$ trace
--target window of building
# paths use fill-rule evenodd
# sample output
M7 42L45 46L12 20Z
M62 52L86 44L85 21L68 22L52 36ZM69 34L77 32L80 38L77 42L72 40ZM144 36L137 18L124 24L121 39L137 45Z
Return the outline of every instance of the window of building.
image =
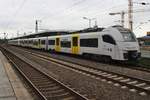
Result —
M55 40L48 40L48 44L51 45L55 45Z
M115 41L111 36L107 35L103 35L102 38L104 42L116 45L116 42Z
M69 41L61 41L61 47L70 48L71 48L71 42Z
M87 39L80 39L80 46L83 47L98 47L98 38L91 38Z

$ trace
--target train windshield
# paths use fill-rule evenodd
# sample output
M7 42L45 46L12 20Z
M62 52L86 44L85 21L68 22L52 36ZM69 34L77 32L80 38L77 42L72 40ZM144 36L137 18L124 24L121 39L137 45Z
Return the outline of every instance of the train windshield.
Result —
M136 38L133 32L132 32L128 29L121 27L117 27L117 28L120 32L122 35L124 39L124 41L129 42L135 42L136 40Z
M121 32L125 41L129 41L132 42L136 41L136 39L133 33L131 32Z

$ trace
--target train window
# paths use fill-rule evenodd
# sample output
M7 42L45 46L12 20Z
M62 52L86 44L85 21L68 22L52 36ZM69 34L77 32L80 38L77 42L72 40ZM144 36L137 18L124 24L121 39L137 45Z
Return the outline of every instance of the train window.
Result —
M78 37L74 37L72 38L73 40L73 46L78 46Z
M28 44L28 40L26 40L26 44Z
M130 42L128 41L132 42L135 42L136 40L136 38L133 32L132 32L128 29L121 27L115 27L120 31L118 32L122 33L122 35L125 41Z
M49 45L55 45L55 40L50 40L48 41Z
M104 42L116 45L116 42L115 41L111 36L107 35L103 35L102 38Z
M98 47L98 38L91 38L87 39L80 39L80 46L83 47Z
M131 41L135 42L136 40L136 36L135 38L134 33L130 32L122 32L123 37L125 41Z
M33 40L30 40L30 44L33 44Z
M45 44L45 40L41 40L41 44L45 45L43 44Z
M29 44L31 44L31 40L29 40Z
M61 47L70 48L71 48L71 42L69 41L61 41Z
M38 45L38 41L34 40L33 45Z
M32 44L33 42L33 40L29 40L29 44Z

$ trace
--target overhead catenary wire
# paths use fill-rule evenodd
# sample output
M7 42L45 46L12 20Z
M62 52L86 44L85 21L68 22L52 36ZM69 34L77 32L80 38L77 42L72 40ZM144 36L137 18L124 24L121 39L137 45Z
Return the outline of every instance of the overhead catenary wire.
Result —
M55 16L60 18L64 18L60 20L59 24L61 24L61 21L63 26L64 22L63 20L66 19L64 20L68 21L67 25L70 24L70 25L73 24L69 21L71 20L75 22L75 20L78 20L78 19L83 17L83 16L74 16L74 13L77 14L76 13L76 12L73 11L75 10L74 9L76 10L76 8L78 13L79 10L79 14L80 12L81 8L86 15L86 9L88 6L89 8L87 9L91 10L87 13L88 16L86 17L92 17L90 16L95 17L96 16L98 18L97 16L102 17L104 17L100 15L103 14L107 14L107 12L112 9L114 8L118 8L114 6L115 7L109 7L113 5L108 6L108 7L107 9L105 6L103 10L103 8L96 10L98 8L101 6L102 6L103 3L97 3L96 5L95 1L94 3L90 4L88 3L90 2L85 2L88 0L80 0L76 1L76 0L73 2L67 7L63 9L59 9L59 10L49 15L47 13L46 16L39 20L47 20L47 18L53 19L54 17L54 20L51 22L56 21L57 24L57 21L55 19ZM20 6L20 9L18 6L18 9L20 10L16 11L16 15L15 13L13 14L15 18L12 18L13 21L16 17L18 18L17 16L22 8L25 5L22 3L23 6ZM8 29L10 25L11 27L12 22L10 21L9 25L8 23ZM106 10L105 9L107 10L108 9L108 11L104 11ZM69 14L69 16L65 16L67 15ZM117 4L118 6L117 2L115 5ZM53 25L53 23L50 24ZM63 14L62 16L60 15ZM39 15L42 16L44 15ZM64 16L66 17L61 17ZM45 25L47 26L46 23ZM23 0L25 1L27 0ZM95 5L93 4L95 3ZM92 6L92 10L91 8ZM72 20L73 18L74 20ZM48 2L47 3L48 5ZM82 12L81 14L82 15Z
M94 10L94 12L88 12L92 15L95 15L92 17L98 16L102 14L107 14L108 10L109 10L113 8L122 7L122 5L127 5L125 3L121 3L123 4L116 5L112 7L110 7L106 9L101 9L97 11L98 10ZM47 18L52 18L50 19L54 18L52 19L56 18L54 16L59 14L62 13L69 11L71 10L71 11L71 12L69 12L64 15L63 15L65 19L66 17L64 16L67 16L67 19L72 19L74 20L78 18L75 18L72 14L73 12L72 13L73 10L70 9L72 9L76 7L77 7L78 4L79 6L79 3L74 4L77 6L75 6L70 8L68 7L69 8L63 11L65 12L55 13L53 17L53 15ZM82 5L79 9L77 8L80 12L81 8L82 10L87 8L83 6ZM100 6L99 5L96 7L96 5L94 5L92 6L91 7L95 6L93 7L95 8L99 8ZM71 16L73 16L72 18L68 17L68 15ZM43 20L47 20L49 19L44 19L43 17ZM59 22L60 24L62 23L60 22ZM100 3L96 3L98 4L99 4ZM82 1L82 3L83 3L83 2ZM88 6L89 8L89 5ZM106 12L106 10L107 10L107 11ZM95 13L95 11L96 11L96 12ZM61 17L62 17L62 16L61 15ZM81 17L82 17L82 16L81 15ZM68 20L68 21L69 21L70 20ZM69 22L69 24L70 24L70 23Z
M71 9L76 6L79 5L84 2L88 0L80 0L74 3L68 7L64 9L54 12L48 16L45 16L40 19L43 20L44 20L50 17L51 15L51 17L61 13L65 13L67 10Z

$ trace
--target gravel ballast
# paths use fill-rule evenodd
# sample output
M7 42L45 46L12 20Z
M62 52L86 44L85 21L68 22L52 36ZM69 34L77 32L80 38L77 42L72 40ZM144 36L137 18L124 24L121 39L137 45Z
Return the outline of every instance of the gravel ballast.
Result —
M23 59L30 63L34 64L34 66L43 70L49 74L56 78L62 82L66 84L68 84L73 88L74 88L78 91L83 94L88 94L88 97L96 98L98 100L150 100L150 96L140 96L138 93L130 92L129 89L121 89L121 88L119 85L118 87L113 84L114 83L108 84L106 80L106 82L104 82L100 79L96 79L88 76L81 73L76 72L67 68L65 68L59 65L56 65L50 62L41 60L41 59L32 56L31 58L30 54L21 53L23 52L21 51L17 51L17 55L18 55Z

